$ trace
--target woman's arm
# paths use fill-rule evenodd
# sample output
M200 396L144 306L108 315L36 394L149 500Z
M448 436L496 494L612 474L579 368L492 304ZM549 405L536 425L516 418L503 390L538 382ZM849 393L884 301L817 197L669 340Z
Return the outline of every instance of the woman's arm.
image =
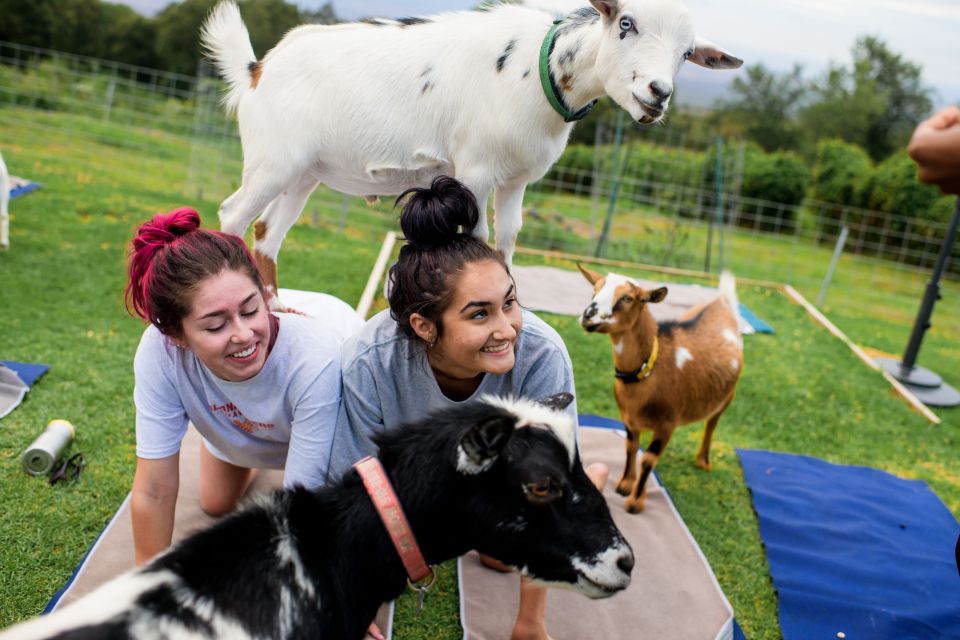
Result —
M342 396L333 443L327 480L338 478L355 462L365 456L376 454L376 448L372 440L374 434L383 431L384 426L379 395L376 384L375 378L366 361L359 361L348 364L343 371Z
M918 165L918 176L922 182L937 185L944 194L960 194L960 108L952 106L943 109L916 127L908 147L908 154Z
M298 398L294 407L291 434L284 473L284 487L301 485L311 489L321 486L326 480L341 401L341 373L338 359L331 359L318 376L312 379Z
M142 565L169 546L172 539L176 501L179 485L179 453L168 457L157 459L138 458L134 482L131 494L131 507L136 565Z

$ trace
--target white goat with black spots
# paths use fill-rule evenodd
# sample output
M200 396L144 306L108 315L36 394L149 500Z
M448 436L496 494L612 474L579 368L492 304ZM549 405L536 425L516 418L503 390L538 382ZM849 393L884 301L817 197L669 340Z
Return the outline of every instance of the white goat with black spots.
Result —
M483 213L492 190L497 246L510 263L521 224L522 199L527 184L540 179L562 153L575 120L583 116L595 100L606 94L643 125L659 121L667 110L678 70L685 60L713 69L738 68L743 62L695 35L690 14L673 0L589 0L592 6L572 12L555 24L550 12L504 3L479 11L452 12L430 17L325 26L311 25L294 28L261 60L257 61L236 3L226 0L217 6L203 27L202 42L228 83L225 106L238 114L244 161L241 187L220 205L221 229L242 235L256 216L254 252L268 286L276 294L276 260L283 238L301 212L310 193L322 182L343 193L371 197L398 194L412 186L426 187L440 173L456 177L474 193ZM473 233L486 241L489 236L485 212ZM270 304L283 308L275 297Z

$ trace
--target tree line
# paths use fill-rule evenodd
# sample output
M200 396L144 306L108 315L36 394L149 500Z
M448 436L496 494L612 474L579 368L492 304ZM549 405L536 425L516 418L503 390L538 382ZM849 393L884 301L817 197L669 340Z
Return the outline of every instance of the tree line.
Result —
M95 0L0 0L0 40L189 75L195 75L202 55L199 44L199 32L202 22L218 0L185 0L171 3L154 17L143 17L128 6ZM262 57L291 28L304 23L332 24L339 21L330 2L315 11L306 11L284 0L239 0L255 52Z

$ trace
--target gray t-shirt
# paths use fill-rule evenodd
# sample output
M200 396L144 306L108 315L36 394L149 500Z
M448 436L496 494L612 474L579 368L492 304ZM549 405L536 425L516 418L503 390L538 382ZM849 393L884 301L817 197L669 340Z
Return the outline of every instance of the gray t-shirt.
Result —
M284 469L284 486L302 485L313 489L325 482L341 395L339 340L317 320L292 314L279 314L276 341L261 371L254 377L241 382L231 382L216 377L190 350L177 348L152 325L145 330L134 360L137 456L148 459L165 458L178 452L189 421L193 423L214 455L239 466L254 468Z
M356 461L375 452L376 448L371 439L374 434L395 428L401 424L422 419L431 411L459 404L443 394L428 364L421 341L408 339L400 333L396 323L386 310L370 319L361 331L344 344L342 359L343 395L330 463L331 478L339 477ZM531 313L524 310L522 327L516 342L515 367L504 375L486 374L478 388L466 402L487 394L538 399L563 391L575 393L571 361L563 341L554 329ZM567 409L576 420L575 401Z

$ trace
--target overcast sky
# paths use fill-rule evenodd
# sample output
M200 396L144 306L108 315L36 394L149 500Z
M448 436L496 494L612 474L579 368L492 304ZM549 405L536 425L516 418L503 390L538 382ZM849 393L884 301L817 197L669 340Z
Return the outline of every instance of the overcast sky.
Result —
M878 35L889 47L909 60L922 65L926 83L937 90L936 105L960 102L960 0L683 0L693 13L699 34L723 46L744 59L747 64L760 62L776 70L786 70L795 62L803 63L808 77L824 69L831 60L848 64L850 47L860 34ZM479 0L333 0L336 12L342 20L367 16L397 17L428 14L475 6ZM120 0L151 16L170 0ZM295 0L303 8L318 8L325 0ZM557 0L567 7L570 0Z

